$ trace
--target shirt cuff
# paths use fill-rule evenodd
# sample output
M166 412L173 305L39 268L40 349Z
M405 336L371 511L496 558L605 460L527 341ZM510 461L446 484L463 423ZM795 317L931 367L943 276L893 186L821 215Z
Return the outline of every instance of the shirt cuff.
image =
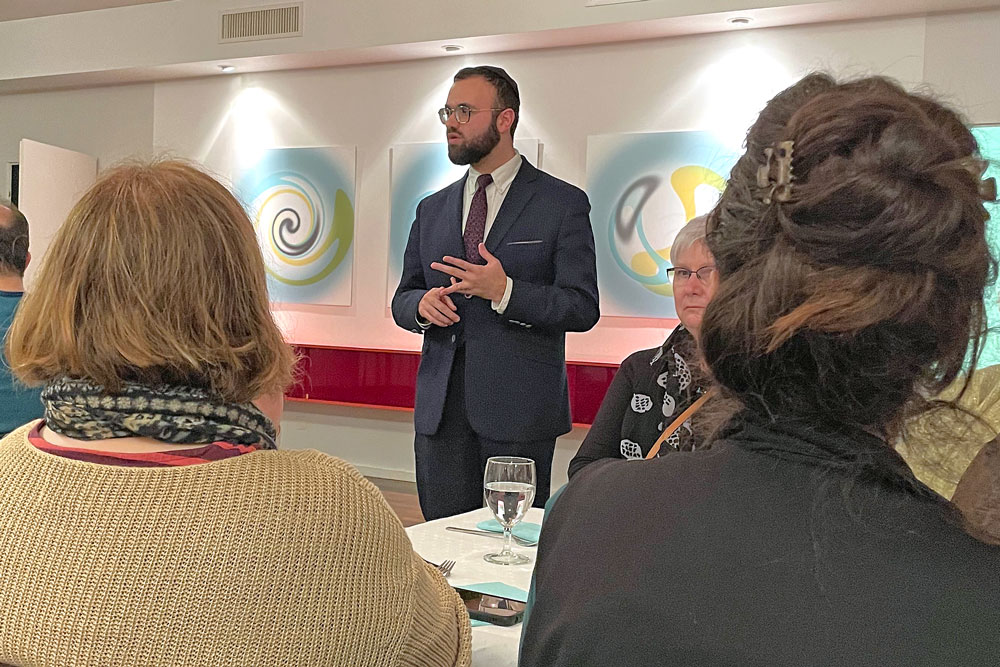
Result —
M506 287L502 298L499 302L491 301L492 308L500 315L504 314L509 302L513 286L513 280L508 276L506 279Z
M424 330L428 329L431 325L430 321L423 320L418 313L415 317L415 321L420 328Z

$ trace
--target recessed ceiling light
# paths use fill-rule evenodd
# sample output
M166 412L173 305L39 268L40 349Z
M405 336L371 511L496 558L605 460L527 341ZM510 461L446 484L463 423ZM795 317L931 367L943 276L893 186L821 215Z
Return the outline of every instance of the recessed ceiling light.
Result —
M449 53L461 51L464 47L460 45L451 44L447 45L444 45L441 47L444 51Z
M230 73L236 70L235 66L227 64L223 64L218 66L221 72L226 73Z
M742 26L750 24L754 21L751 17L740 16L728 18L727 22L733 25Z

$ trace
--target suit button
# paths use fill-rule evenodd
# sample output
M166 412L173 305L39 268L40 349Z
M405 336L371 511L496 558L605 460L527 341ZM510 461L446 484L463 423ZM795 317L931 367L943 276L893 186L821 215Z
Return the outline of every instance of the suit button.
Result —
M451 342L454 343L456 342L456 336L457 335L453 334L451 336Z

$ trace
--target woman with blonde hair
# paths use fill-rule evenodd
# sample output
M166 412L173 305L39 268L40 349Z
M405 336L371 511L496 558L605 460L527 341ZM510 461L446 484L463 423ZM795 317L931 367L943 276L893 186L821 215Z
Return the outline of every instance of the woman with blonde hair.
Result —
M313 451L276 451L275 440L281 393L291 381L294 359L269 313L264 268L251 222L237 200L215 180L187 163L168 161L114 168L84 195L54 238L32 291L24 298L5 347L14 373L25 382L43 385L44 419L15 430L0 443L0 663L19 665L468 665L470 633L463 604L438 573L414 554L400 524L375 487L344 462Z

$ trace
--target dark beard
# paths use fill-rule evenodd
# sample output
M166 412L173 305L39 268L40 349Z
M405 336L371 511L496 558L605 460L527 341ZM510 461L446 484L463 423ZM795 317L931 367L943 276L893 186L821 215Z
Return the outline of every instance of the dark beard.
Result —
M495 123L490 124L489 129L475 139L471 139L462 144L449 144L448 149L448 157L455 165L465 165L476 164L484 158L496 147L500 140L500 135Z

